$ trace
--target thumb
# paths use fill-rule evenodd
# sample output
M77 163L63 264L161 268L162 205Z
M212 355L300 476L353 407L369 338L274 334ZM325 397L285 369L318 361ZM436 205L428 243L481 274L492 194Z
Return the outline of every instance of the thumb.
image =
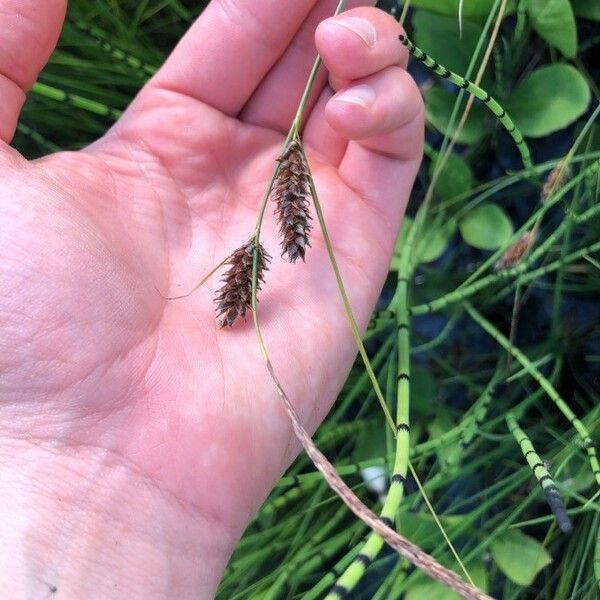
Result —
M0 140L9 143L13 137L21 108L25 100L25 93L34 83L39 73L46 63L57 42L66 11L67 0L0 0L0 76Z

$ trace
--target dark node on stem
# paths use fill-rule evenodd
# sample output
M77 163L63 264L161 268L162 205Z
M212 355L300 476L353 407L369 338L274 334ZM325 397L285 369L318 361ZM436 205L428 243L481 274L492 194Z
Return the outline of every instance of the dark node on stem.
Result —
M371 558L365 554L361 553L360 553L355 557L355 561L361 563L364 567L365 569L369 566L371 562Z
M246 310L251 308L252 302L252 287L253 253L256 246L255 241L251 240L233 252L227 261L231 266L221 279L225 283L217 292L215 298L217 317L221 318L221 327L232 326L238 317L245 318ZM260 288L260 283L264 281L264 273L268 268L267 263L271 257L259 243L258 248L257 281L257 292Z
M273 199L276 203L275 213L278 220L281 239L282 255L287 255L289 262L294 262L300 257L304 262L306 247L310 246L308 235L311 229L310 220L309 203L311 175L301 144L298 140L292 140L279 159L280 165L273 191Z
M338 597L339 598L344 599L348 597L348 591L342 586L338 584L332 586L329 593Z

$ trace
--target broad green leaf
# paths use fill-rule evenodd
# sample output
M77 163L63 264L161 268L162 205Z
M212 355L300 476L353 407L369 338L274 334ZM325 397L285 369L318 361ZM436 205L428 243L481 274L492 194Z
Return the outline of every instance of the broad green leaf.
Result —
M421 547L428 549L432 548L439 539L440 535L439 528L431 516L426 514L422 514L405 511L400 515L399 522L400 526L399 529L402 534L410 539L418 539Z
M464 159L455 153L451 153L448 157L444 167L438 177L435 187L436 192L445 200L450 200L471 190L473 186L473 175L470 167ZM434 174L436 166L435 161L431 161L429 170L430 178Z
M481 249L496 249L508 241L513 233L512 223L504 210L497 205L492 203L483 203L468 212L461 220L459 224L459 230L465 242L473 247Z
M566 57L573 58L577 53L577 32L575 18L569 0L528 0L528 12L533 29L548 43L562 52Z
M579 17L580 17L592 20L600 21L600 3L596 0L572 0L571 4L574 12Z
M425 224L424 229L425 233L418 238L416 256L418 262L425 263L434 261L442 255L451 237L454 233L456 229L456 224L452 221L447 221L430 225ZM413 222L409 217L405 217L402 228L396 242L394 254L391 265L391 270L398 270L399 266L399 259L404 241Z
M533 538L526 535L517 530L508 530L492 542L491 547L492 556L498 567L511 581L523 586L531 585L539 571L552 562L552 558L540 543Z
M456 19L437 15L427 11L415 11L413 18L414 42L434 58L438 60L446 67L463 76L466 72L476 47L479 38L482 32L481 26L467 21L463 25L463 36L460 38Z
M452 236L456 230L456 223L452 220L448 220L442 223L434 225L430 229L425 225L426 230L417 247L417 261L423 263L429 263L439 258L445 250Z
M454 133L454 130L448 130L448 125L457 96L449 91L438 86L430 88L425 93L426 120L439 131L450 136ZM464 127L459 136L457 142L464 144L472 144L477 142L482 138L486 131L485 122L485 107L475 103L472 107Z
M505 107L523 134L532 137L541 137L563 128L573 122L584 113L590 102L591 94L587 83L577 69L568 64L555 64L536 69L511 95L505 102Z
M417 8L422 8L447 16L455 17L456 27L459 8L459 0L412 0L411 6ZM469 20L484 21L490 13L495 3L495 0L468 0L463 2L462 13L463 19ZM507 16L515 11L515 0L509 0L505 14Z
M458 600L460 596L445 586L430 579L426 579L422 576L418 576L407 591L404 600ZM482 591L487 592L488 588L487 573L482 561L466 564L466 568L476 586Z

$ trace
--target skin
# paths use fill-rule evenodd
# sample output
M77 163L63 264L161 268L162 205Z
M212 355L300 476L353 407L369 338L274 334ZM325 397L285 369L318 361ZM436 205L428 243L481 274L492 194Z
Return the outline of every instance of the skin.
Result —
M328 70L317 82L303 131L306 149L350 299L359 323L364 327L383 284L397 231L422 156L423 106L418 89L405 70L408 55L396 39L402 28L386 14L355 0L343 17L328 19L336 5L330 0L214 0L177 46L159 73L144 87L120 121L99 140L81 152L61 152L30 163L9 146L25 95L54 48L66 10L65 0L0 0L0 239L0 540L0 589L9 598L212 598L228 559L246 525L299 448L262 361L251 322L220 330L212 301L220 282L217 275L187 300L167 301L161 296L186 293L208 270L251 237L257 210L315 54L315 42ZM314 430L331 407L356 354L316 220L306 264L281 260L272 208L268 209L261 241L273 257L260 298L260 314L266 342L275 370L309 430Z

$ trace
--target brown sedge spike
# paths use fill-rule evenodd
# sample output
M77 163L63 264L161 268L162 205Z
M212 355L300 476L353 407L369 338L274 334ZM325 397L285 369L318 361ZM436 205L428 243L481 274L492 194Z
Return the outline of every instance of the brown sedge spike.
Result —
M221 327L231 327L238 317L245 318L246 310L251 309L252 299L252 287L253 253L256 245L254 238L232 253L226 263L231 266L221 279L223 285L217 292L215 296L217 318L221 318ZM264 281L264 273L268 268L267 264L271 257L259 243L258 248L257 290L261 289L259 284Z
M280 164L273 190L273 199L276 203L275 213L278 220L281 240L282 256L287 255L289 262L294 262L299 258L305 260L306 247L310 246L308 235L312 227L309 222L311 218L309 210L310 186L311 175L301 143L298 139L293 139L288 145L278 160Z
M522 261L529 251L534 241L534 231L525 231L521 237L511 246L506 251L498 260L493 267L497 272L517 265Z
M543 186L541 197L542 202L546 201L552 194L559 191L567 182L571 177L571 170L568 164L566 164L564 160L561 160L550 172Z

